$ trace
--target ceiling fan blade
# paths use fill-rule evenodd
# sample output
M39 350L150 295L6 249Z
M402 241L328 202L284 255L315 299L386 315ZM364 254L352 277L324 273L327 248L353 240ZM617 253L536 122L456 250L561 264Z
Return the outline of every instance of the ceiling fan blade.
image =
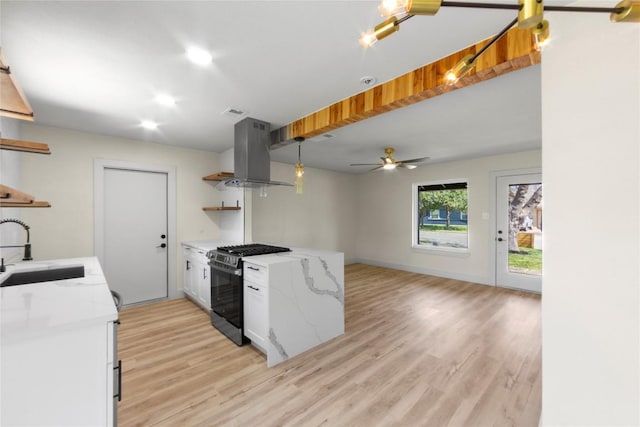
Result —
M419 163L427 160L431 158L429 157L422 157L424 158L419 158L404 160L398 161L401 163Z
M350 166L379 166L379 164L377 163L373 164L350 164Z
M417 168L417 165L411 164L406 164L403 162L401 162L397 164L398 167L402 167L411 170Z
M383 165L378 165L378 166L369 170L369 171L373 171L378 170L383 168Z

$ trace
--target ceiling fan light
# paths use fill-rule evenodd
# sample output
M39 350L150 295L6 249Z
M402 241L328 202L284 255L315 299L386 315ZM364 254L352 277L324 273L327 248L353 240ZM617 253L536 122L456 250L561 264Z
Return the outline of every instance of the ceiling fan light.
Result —
M417 166L416 165L406 164L405 163L404 167L410 170L413 169L417 168Z
M383 165L383 169L388 170L392 170L396 168L396 164L394 163L386 163Z

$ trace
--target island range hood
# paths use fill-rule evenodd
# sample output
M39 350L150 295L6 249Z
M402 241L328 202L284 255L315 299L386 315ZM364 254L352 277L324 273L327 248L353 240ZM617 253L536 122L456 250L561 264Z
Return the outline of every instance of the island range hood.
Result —
M270 124L253 118L245 118L234 125L234 177L221 182L221 186L239 188L263 188L266 186L294 186L285 182L271 181L270 176Z

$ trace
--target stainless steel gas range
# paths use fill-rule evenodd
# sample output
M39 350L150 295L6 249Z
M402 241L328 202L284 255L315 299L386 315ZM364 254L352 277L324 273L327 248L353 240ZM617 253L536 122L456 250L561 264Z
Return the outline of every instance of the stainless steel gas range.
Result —
M246 341L244 337L243 322L243 268L242 259L245 257L291 251L289 248L259 244L240 245L219 247L209 253L209 263L211 271L211 323L217 329L239 346L243 345Z

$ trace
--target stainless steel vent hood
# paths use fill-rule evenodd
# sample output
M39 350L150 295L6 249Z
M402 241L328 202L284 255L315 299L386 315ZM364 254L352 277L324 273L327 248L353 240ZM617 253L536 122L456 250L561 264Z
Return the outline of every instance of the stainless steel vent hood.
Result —
M234 177L226 180L221 183L224 187L247 188L262 188L266 186L280 185L281 186L293 186L292 184L270 180L270 155L269 151L270 143L270 124L253 118L245 118L234 125Z

